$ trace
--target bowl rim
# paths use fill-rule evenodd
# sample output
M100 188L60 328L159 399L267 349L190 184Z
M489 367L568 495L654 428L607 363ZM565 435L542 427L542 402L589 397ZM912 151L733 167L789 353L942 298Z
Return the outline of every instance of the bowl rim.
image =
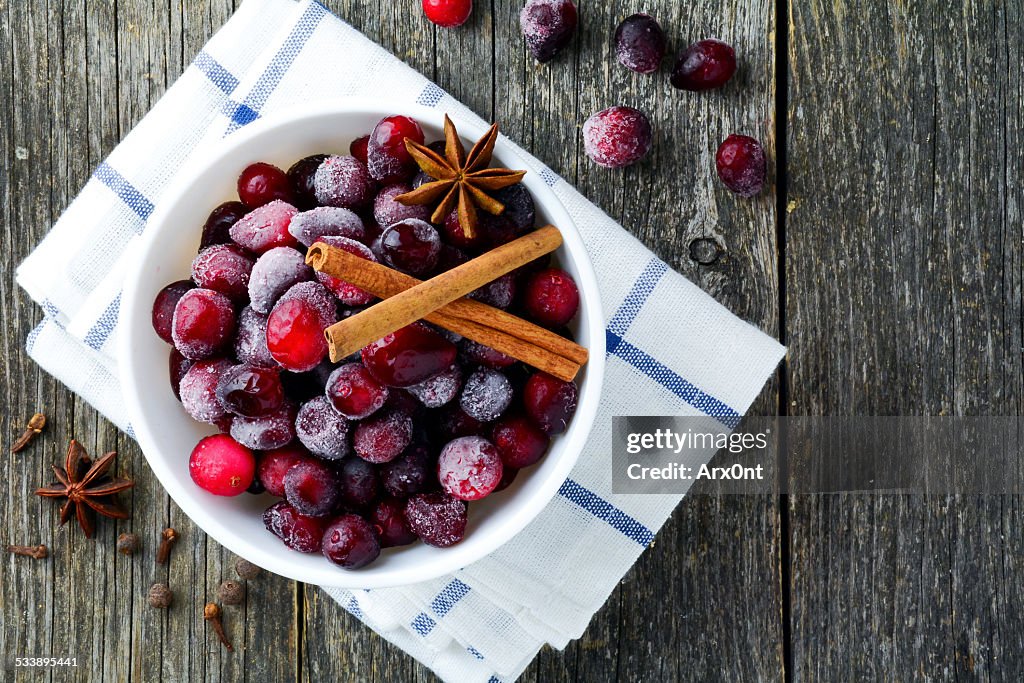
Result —
M298 581L339 588L366 589L414 584L450 574L492 553L523 530L551 502L576 463L593 429L602 389L605 366L605 340L603 311L595 272L580 233L564 205L538 171L509 139L499 136L494 153L507 164L512 160L530 170L523 182L563 235L563 244L578 274L582 308L586 310L590 358L586 368L586 391L581 392L571 431L557 438L569 438L553 470L518 505L517 511L501 522L501 532L445 548L431 564L374 570L373 565L353 572L325 563L326 571L302 569L240 535L203 508L199 500L177 482L150 429L141 404L146 400L132 355L133 319L151 306L151 302L140 301L139 292L156 238L168 228L167 222L175 207L186 198L200 172L270 131L307 119L328 116L363 115L406 115L441 130L445 112L451 117L464 139L477 139L485 133L487 127L439 108L396 100L345 96L281 110L255 120L206 150L194 152L168 183L134 248L137 256L124 281L119 318L121 328L119 364L122 391L136 441L164 490L199 528L233 553L271 571ZM144 330L150 326L147 312Z

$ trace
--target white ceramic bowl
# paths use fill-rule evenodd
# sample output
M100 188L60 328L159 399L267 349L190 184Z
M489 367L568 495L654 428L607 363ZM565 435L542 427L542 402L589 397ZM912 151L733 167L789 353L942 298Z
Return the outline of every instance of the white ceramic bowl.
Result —
M556 493L581 452L596 415L605 359L605 339L596 279L579 233L565 209L537 173L528 173L524 180L538 207L538 221L552 223L562 231L564 244L555 257L575 278L581 289L581 309L573 328L579 342L590 349L590 361L578 378L580 393L579 407L566 433L554 439L548 455L537 465L522 471L509 489L470 505L468 530L464 541L444 550L421 544L385 550L377 561L360 570L346 571L330 563L320 554L302 554L288 549L262 526L261 513L274 500L269 496L218 497L205 492L191 481L186 463L197 440L216 431L191 419L173 396L168 381L168 347L151 328L151 305L158 291L171 281L188 278L206 215L219 203L237 198L236 180L241 170L254 161L266 161L285 168L304 156L317 153L347 154L350 141L369 132L380 118L394 114L410 115L421 123L429 139L443 138L443 112L418 106L360 99L345 99L263 118L234 133L225 142L189 164L169 186L148 223L133 271L126 278L121 309L122 343L120 366L124 394L137 440L159 480L182 510L212 537L238 555L270 571L304 582L350 588L371 588L411 584L458 570L490 553L525 527ZM496 163L513 168L527 168L520 155L500 139L495 150ZM465 142L472 143L485 132L482 127L454 120Z

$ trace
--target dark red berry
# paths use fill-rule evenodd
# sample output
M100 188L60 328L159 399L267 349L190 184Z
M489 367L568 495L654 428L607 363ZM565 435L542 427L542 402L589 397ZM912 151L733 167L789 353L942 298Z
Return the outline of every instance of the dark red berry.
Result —
M387 227L408 219L417 219L423 221L429 220L431 211L424 205L406 205L399 202L394 198L410 191L412 187L403 183L396 183L383 188L378 194L374 201L374 218L379 225Z
M291 247L275 247L262 254L253 266L248 278L248 296L255 311L262 314L269 314L279 297L296 284L313 277L313 270L306 264L302 253Z
M255 470L255 459L252 451L237 442L229 436L219 434L203 438L192 451L189 461L189 473L194 482L201 488L216 495L233 496L244 492L252 483Z
M503 465L497 448L486 439L476 436L468 436L451 441L442 450L438 460L438 478L443 489L452 496L461 500L471 501L483 498L492 493L501 480Z
M289 225L289 231L299 242L307 247L327 236L339 236L361 241L365 239L366 233L362 219L352 211L346 208L326 206L316 208L296 214L292 219Z
M279 409L284 401L284 393L281 383L278 370L241 364L234 366L221 373L216 390L218 399L228 412L247 417L259 417L271 414Z
M467 249L471 251L477 251L483 248L486 243L486 236L483 231L477 230L472 237L468 237L460 223L457 208L446 216L441 228L444 234L445 241L449 244L462 249Z
M317 201L321 204L327 206L355 209L369 205L374 195L375 183L365 164L351 156L330 156L321 163L316 172L314 182Z
M551 60L568 45L574 35L578 22L576 5L570 0L528 0L520 15L520 26L528 48L538 62L544 63Z
M303 210L307 210L317 206L314 180L316 171L321 163L329 156L325 154L318 154L305 157L294 163L287 172L287 176L290 181L296 207Z
M186 412L197 421L215 424L228 413L216 396L216 389L221 375L232 366L231 362L225 359L195 361L182 377L179 386L181 403Z
M290 204L280 200L276 200L255 209L247 214L230 228L230 235L236 243L257 254L261 254L275 247L298 247L296 240L288 231L289 223L298 210Z
M376 464L386 463L398 457L412 441L413 422L410 416L401 411L393 410L369 418L359 423L353 435L353 448L357 455L369 462Z
M484 435L488 429L486 425L465 413L460 406L453 403L446 407L441 411L437 421L431 425L433 429L443 443L459 437L474 435Z
M357 569L374 561L380 554L380 542L373 527L360 516L353 514L346 514L337 518L326 529L322 539L322 552L328 560L346 569Z
M405 140L410 139L421 144L425 141L421 126L413 119L405 116L393 116L382 119L375 127L368 142L367 164L371 177L384 184L399 182L411 177L416 171L416 164L406 149Z
M405 502L396 498L387 498L378 502L371 512L368 520L374 528L380 539L381 547L396 547L410 544L417 540L416 535L410 528L404 514Z
M341 499L340 491L334 470L327 464L315 459L297 462L284 475L285 499L301 514L319 517L327 516L335 510Z
M172 325L172 337L175 347L187 358L197 360L211 356L227 345L233 337L236 326L236 316L230 300L220 293L205 289L192 289L182 295L175 307Z
M436 25L447 28L459 27L467 21L472 12L473 5L471 0L422 0L423 12L429 20Z
M191 270L193 281L200 287L220 292L236 303L244 302L249 298L248 289L250 277L254 264L253 258L242 248L233 244L221 244L208 247L200 252L192 262Z
M499 369L503 369L513 365L516 361L515 359L494 349L469 339L464 339L461 344L461 348L464 355L470 360L476 363L490 368Z
M231 436L243 445L256 450L268 450L282 447L287 445L295 439L295 429L296 409L294 404L286 403L277 411L266 416L254 417L235 416L231 421L230 430Z
M328 349L323 333L326 328L337 321L337 313L335 301L322 285L312 282L303 282L293 286L276 303L268 319L267 330L267 345L273 358L286 369L295 372L305 372L313 369L326 357Z
M417 275L426 273L434 268L437 264L441 243L437 230L430 224L423 220L410 218L391 225L385 229L381 236L381 246L387 264L406 273Z
M579 306L579 291L573 279L564 271L552 268L533 274L529 279L525 288L523 304L528 315L538 323L551 327L559 327L568 323L577 313Z
M760 143L752 137L739 135L730 135L719 147L716 156L716 166L719 177L729 190L743 197L753 197L760 193L766 185L767 169L764 150Z
M455 361L457 351L454 345L436 332L420 323L415 323L398 330L367 346L361 352L363 363L376 379L389 386L406 387L418 384L449 368Z
M341 366L332 372L327 381L325 389L326 396L330 401L337 412L351 419L359 420L368 417L383 406L388 396L388 388L378 382L361 363L350 363Z
M599 112L590 117L583 126L583 134L585 150L589 157L600 166L608 168L619 168L633 165L645 157L650 151L653 140L653 131L649 120L643 112L630 107L617 106Z
M512 484L520 470L507 466L503 466L503 474L498 486L495 488L495 492L502 491Z
M193 364L193 361L184 357L177 349L172 348L169 355L169 373L172 390L176 398L180 399L180 384L182 379Z
M225 244L231 242L230 231L231 226L243 217L250 209L243 203L236 201L229 201L219 205L210 213L203 227L200 245L200 250L216 244Z
M671 78L672 85L680 89L692 91L703 91L722 87L734 76L737 66L735 53L732 47L722 41L710 39L700 41L690 46L681 52L675 65Z
M312 457L304 448L297 446L288 446L280 448L268 450L259 457L255 474L267 492L274 496L285 497L285 492L284 476L292 466L300 462L313 461Z
M366 135L353 140L350 144L350 155L364 164L366 164L368 160L368 147L370 136Z
M530 377L523 390L523 401L528 416L545 432L550 435L564 432L576 409L578 397L578 389L574 383L562 381L545 373L539 372Z
M293 199L292 186L284 171L268 163L258 162L246 167L239 176L237 187L239 196L242 202L252 209L265 205L275 200L291 203Z
M407 391L414 396L427 408L438 408L448 403L458 396L463 384L463 374L458 365L454 365L450 368L419 384L408 387Z
M381 482L389 495L400 498L405 498L414 494L423 492L431 488L436 488L436 475L434 471L434 461L427 447L421 444L413 444L398 458L384 465L380 471Z
M427 544L436 547L450 547L464 538L467 519L467 504L445 493L440 492L413 495L406 503L405 515L411 529Z
M526 186L520 182L492 193L492 196L503 204L505 209L500 216L505 219L514 227L517 235L522 234L532 229L535 225L536 211L534 199Z
M503 417L496 422L492 434L492 440L497 449L506 468L518 469L530 466L539 461L547 451L550 441L548 436L526 417L517 415Z
M316 276L317 280L333 294L337 297L340 302L348 306L359 306L367 304L374 300L374 296L350 283L330 275L322 271L317 271ZM356 240L338 236L322 236L319 241L342 250L371 262L377 262L377 258L369 248Z
M336 411L325 396L320 395L307 402L300 407L296 420L296 431L299 441L315 455L328 460L339 460L348 454L349 450L348 438L349 424L348 420Z
M251 307L246 307L238 314L237 329L234 344L234 350L235 356L239 362L262 367L275 368L280 367L271 355L266 342L267 316L254 311Z
M511 402L513 393L510 382L503 374L496 370L488 368L480 368L474 372L467 378L460 397L460 406L466 414L481 422L489 422L495 420L507 409Z
M263 521L266 528L283 542L290 549L305 553L314 553L320 551L322 541L328 520L301 514L285 501L281 501L268 508L263 514Z
M513 303L516 292L516 281L514 276L510 273L504 275L471 293L469 297L491 306L505 310Z
M365 460L357 457L349 457L342 460L337 469L337 476L342 503L350 508L357 509L367 507L376 501L380 491L380 484L376 468Z
M159 337L169 344L173 344L172 332L174 311L178 302L185 293L195 288L195 284L189 280L181 280L165 286L158 294L154 301L152 312L152 326Z
M649 74L657 71L666 52L666 36L658 22L652 17L643 13L638 13L627 18L620 23L615 32L615 44L618 61L627 68L638 73Z

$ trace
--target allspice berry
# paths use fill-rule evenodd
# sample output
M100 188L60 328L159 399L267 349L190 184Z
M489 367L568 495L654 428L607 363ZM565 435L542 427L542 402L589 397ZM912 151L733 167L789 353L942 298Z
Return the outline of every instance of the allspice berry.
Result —
M148 600L150 605L155 608L162 609L168 608L173 603L173 595L169 588L164 584L156 583L150 589L148 595Z
M244 580L249 580L254 579L261 574L262 570L260 567L244 559L238 559L235 564L235 568L238 576Z
M116 543L116 548L118 552L129 556L135 554L138 550L140 546L140 541L138 536L133 533L123 533L118 536Z
M245 589L243 585L235 581L229 580L222 583L218 589L217 593L219 601L227 605L238 605L243 603L245 598Z

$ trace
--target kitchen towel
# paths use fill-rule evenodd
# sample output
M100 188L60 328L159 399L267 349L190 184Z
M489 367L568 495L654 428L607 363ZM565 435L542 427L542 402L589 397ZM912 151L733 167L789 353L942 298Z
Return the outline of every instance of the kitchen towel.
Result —
M604 395L593 432L577 465L554 499L524 531L487 557L453 575L411 586L369 591L328 590L341 605L388 640L410 653L448 682L489 683L515 680L546 642L559 649L581 633L681 499L679 495L615 495L611 486L611 417L617 415L706 415L734 428L785 353L776 341L740 320L659 259L544 164L525 153L530 171L541 176L567 208L583 235L599 279L607 328L607 365ZM246 0L155 106L102 163L47 236L18 269L17 280L46 314L26 340L29 355L131 436L132 430L121 396L116 359L120 294L125 268L168 181L196 149L205 149L264 114L302 102L348 95L381 96L436 107L466 119L480 119L438 87L313 1Z

